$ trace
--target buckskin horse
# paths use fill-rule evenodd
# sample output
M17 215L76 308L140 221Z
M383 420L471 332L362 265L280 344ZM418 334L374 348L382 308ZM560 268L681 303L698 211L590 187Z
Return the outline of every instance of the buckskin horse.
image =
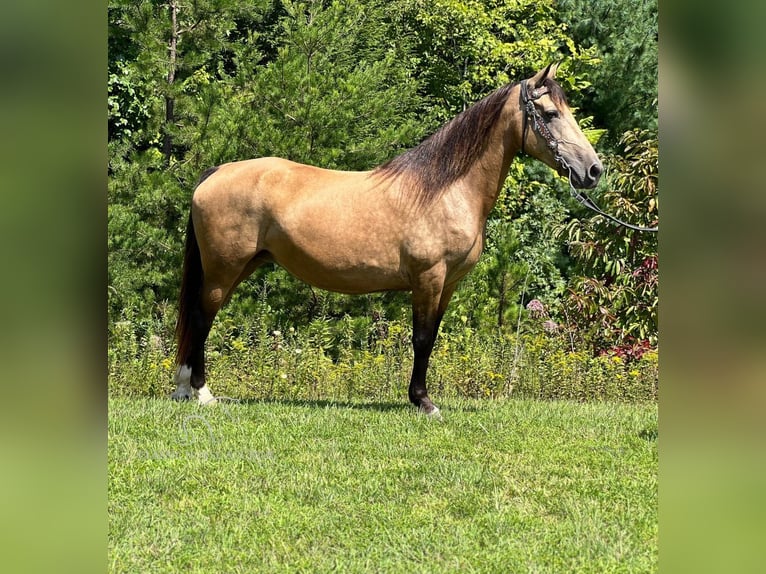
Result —
M484 245L486 220L496 201L514 157L521 151L545 163L580 189L595 187L603 170L601 162L572 115L561 87L554 79L557 65L549 65L531 78L503 86L462 112L417 146L370 171L351 172L322 169L279 158L267 157L224 164L204 172L194 192L188 223L176 334L177 350L174 400L197 398L202 404L215 401L205 379L204 345L217 312L231 296L235 288L265 262L277 263L302 281L325 290L353 294L396 290L411 291L414 361L408 393L410 401L423 413L438 417L439 411L427 394L426 372L441 320L458 283L476 265Z

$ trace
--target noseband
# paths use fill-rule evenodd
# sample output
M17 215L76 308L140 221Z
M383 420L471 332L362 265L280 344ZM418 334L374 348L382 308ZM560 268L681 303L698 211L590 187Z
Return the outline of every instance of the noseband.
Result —
M623 221L601 210L586 193L575 188L572 182L572 169L559 152L559 140L553 135L544 119L535 106L534 101L549 92L548 88L533 89L530 94L527 85L527 79L520 82L520 101L523 111L521 152L525 153L525 142L530 122L535 132L545 140L554 157L554 161L568 173L568 180L572 197L584 206L620 225L639 231L658 232L658 227L647 227L637 226Z

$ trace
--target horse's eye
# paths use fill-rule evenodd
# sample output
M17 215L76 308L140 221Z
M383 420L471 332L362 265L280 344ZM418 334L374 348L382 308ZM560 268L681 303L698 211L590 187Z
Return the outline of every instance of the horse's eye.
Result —
M549 110L544 112L545 117L547 121L550 121L559 117L559 113L558 110Z

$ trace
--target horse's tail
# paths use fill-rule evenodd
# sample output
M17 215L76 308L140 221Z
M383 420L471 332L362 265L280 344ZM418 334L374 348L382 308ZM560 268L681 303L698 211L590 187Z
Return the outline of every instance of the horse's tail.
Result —
M175 330L175 335L177 343L176 362L178 366L187 364L191 354L195 327L199 328L198 323L200 301L204 275L202 266L201 257L190 208L186 237L182 276L178 308L178 317ZM208 169L201 175L195 189L218 170L218 166Z
M191 350L193 335L193 317L199 305L203 279L203 271L199 247L196 237L192 216L190 211L187 228L181 285L178 309L178 317L175 330L175 335L177 343L176 362L179 366L184 364L188 361Z

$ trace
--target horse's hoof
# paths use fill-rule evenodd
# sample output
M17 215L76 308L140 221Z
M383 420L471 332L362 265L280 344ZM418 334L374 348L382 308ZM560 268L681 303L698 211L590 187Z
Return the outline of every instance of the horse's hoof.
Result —
M194 399L194 392L191 387L190 381L192 372L191 368L185 365L181 365L176 371L175 380L177 387L175 391L171 395L171 399L178 401L184 401Z
M419 407L419 412L423 414L429 418L434 420L443 421L443 419L440 413L440 409L431 403L430 405L424 406Z
M178 390L174 391L171 395L171 399L177 401L184 401L191 400L192 398L191 394L187 392L183 391L179 392Z

